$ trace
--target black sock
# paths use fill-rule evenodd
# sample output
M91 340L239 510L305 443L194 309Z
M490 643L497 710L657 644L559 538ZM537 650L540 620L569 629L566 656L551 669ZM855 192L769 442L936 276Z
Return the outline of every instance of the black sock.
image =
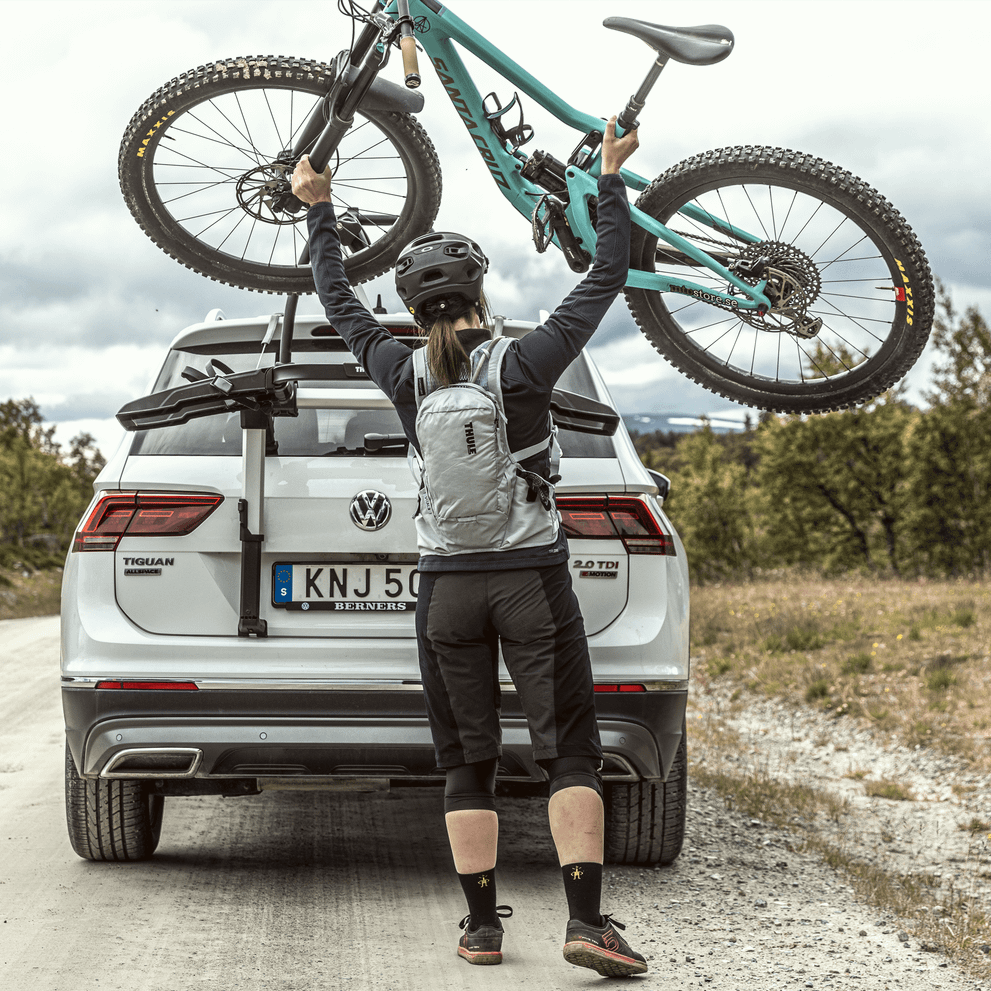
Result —
M477 929L479 925L498 925L496 911L496 887L494 869L476 873L458 874L468 905L471 918L468 928Z
M563 866L562 871L570 918L579 920L593 926L600 926L602 922L600 911L602 872L602 864L585 862Z

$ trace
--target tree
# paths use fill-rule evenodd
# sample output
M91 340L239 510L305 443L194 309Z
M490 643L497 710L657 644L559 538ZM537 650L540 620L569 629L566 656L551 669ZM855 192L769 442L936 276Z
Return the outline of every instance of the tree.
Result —
M987 408L991 403L991 330L983 317L975 306L968 307L962 316L958 314L943 283L937 280L937 310L931 340L937 352L942 356L943 362L934 368L933 390L925 396L933 406L961 403L972 408Z
M760 491L765 519L767 554L786 563L818 564L831 572L860 567L876 570L886 567L898 574L904 552L899 544L900 524L905 508L905 435L919 415L898 394L890 392L864 407L805 418L797 416L764 421L754 443L760 458L756 482Z
M71 439L69 453L63 457L60 445L54 440L55 426L46 427L37 403L30 398L0 403L0 551L4 545L16 547L21 558L27 557L22 552L41 537L48 543L66 548L81 514L92 497L92 483L105 462L91 435L83 433Z
M976 307L969 307L962 315L957 312L944 286L939 282L937 311L932 338L940 361L934 369L933 388L926 396L932 405L911 437L907 449L907 478L911 507L904 520L904 543L916 569L955 575L991 567L991 331Z
M683 435L678 444L677 467L669 471L672 482L671 493L666 508L674 519L685 545L692 576L699 581L712 580L750 570L755 564L755 533L746 465L727 456L727 446L706 426L700 432Z

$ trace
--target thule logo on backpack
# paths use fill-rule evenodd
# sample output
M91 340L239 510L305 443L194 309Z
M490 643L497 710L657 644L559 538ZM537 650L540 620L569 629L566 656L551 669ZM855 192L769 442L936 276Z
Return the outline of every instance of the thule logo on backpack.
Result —
M472 422L467 422L464 427L467 446L467 452L470 456L476 454L476 448L474 431Z

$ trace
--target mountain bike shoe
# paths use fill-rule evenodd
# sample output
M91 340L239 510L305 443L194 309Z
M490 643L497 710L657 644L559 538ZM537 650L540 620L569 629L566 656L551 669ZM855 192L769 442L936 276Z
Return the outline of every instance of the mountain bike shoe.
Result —
M626 928L605 914L602 927L595 927L575 919L569 920L563 952L565 960L574 965L589 968L606 977L620 977L646 973L648 968L643 956L630 948L618 931Z
M502 954L501 949L504 932L500 919L511 917L513 908L507 906L497 906L496 911L499 918L494 925L480 925L472 930L470 914L460 921L459 928L465 930L459 941L458 954L468 962L477 965L496 965L502 963Z

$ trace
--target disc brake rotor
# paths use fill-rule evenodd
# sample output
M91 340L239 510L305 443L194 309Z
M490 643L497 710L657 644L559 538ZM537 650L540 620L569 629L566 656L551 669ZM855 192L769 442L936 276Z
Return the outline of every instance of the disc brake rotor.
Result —
M304 206L292 193L291 187L292 165L276 162L259 165L243 174L237 182L236 193L239 205L250 216L265 223L278 225L295 224L299 219L296 215Z

